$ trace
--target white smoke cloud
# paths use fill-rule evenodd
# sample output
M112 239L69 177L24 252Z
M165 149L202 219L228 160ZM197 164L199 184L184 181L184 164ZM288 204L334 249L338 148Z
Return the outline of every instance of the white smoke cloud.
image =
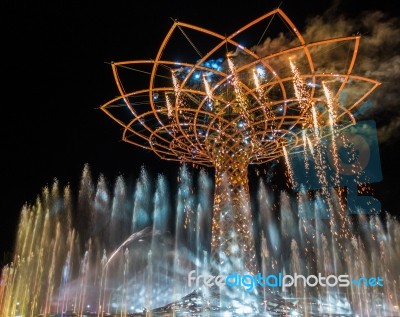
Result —
M380 143L390 142L393 135L400 129L400 91L397 86L400 81L400 17L390 17L388 13L377 11L370 11L360 12L359 16L350 18L343 14L337 13L337 8L341 1L335 1L331 8L327 10L324 14L312 17L307 20L305 27L300 30L306 42L313 42L325 39L360 34L361 38L360 46L355 66L351 73L379 80L382 84L369 97L372 106L362 115L366 118L373 119L377 122ZM281 33L276 37L266 39L260 46L253 48L260 55L267 54L298 45L298 41L289 33ZM330 66L328 54L325 66L327 71Z

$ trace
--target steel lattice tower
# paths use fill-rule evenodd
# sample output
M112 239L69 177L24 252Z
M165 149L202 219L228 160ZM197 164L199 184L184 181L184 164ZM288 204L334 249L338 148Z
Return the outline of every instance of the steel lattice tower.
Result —
M307 42L282 10L276 9L251 22L228 36L222 35L206 29L177 21L173 23L154 59L117 62L112 62L112 69L120 95L102 106L102 110L124 128L122 140L152 151L162 159L193 163L215 168L215 188L212 227L212 254L217 263L240 260L240 264L250 272L256 272L256 263L247 172L249 164L262 164L302 149L304 145L304 133L315 133L317 128L334 124L352 124L356 122L352 113L380 83L375 80L352 74L360 42L358 35ZM247 47L240 45L240 39L254 36L260 26L265 30L276 15L295 39L274 50L266 45ZM136 87L143 82L147 84L142 90ZM176 57L190 61L176 61Z

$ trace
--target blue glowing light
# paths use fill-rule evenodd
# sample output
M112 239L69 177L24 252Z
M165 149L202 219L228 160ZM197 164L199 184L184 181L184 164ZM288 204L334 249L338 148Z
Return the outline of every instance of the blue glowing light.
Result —
M256 70L257 74L259 77L264 78L265 76L265 69L261 67L257 67Z
M244 128L245 124L246 123L242 120L239 120L237 124L237 127L241 129Z

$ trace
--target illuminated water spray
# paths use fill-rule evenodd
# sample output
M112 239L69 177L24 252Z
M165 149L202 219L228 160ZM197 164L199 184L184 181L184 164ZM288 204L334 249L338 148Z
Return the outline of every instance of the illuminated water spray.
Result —
M307 43L293 23L282 10L276 9L251 22L228 36L175 20L154 59L116 62L111 65L120 96L104 104L101 109L124 128L123 140L136 146L151 150L162 159L191 163L215 168L215 190L212 225L212 257L218 266L245 268L250 272L257 272L254 248L254 242L247 172L249 164L263 164L284 156L288 162L291 153L301 151L314 151L319 139L334 133L323 128L337 124L352 124L356 121L350 112L380 84L375 80L351 74L361 38L357 35ZM296 35L295 45L265 54L258 47L245 47L239 44L238 34L250 34L256 26L265 25L277 14L289 31ZM327 74L322 66L325 59L324 49L340 49L345 44L351 59L331 61L340 66L341 72ZM336 101L345 88L362 92L357 99L348 104L340 104ZM147 79L134 80L135 84L142 82L148 86L141 89L131 87L129 77L133 74L138 77L148 75ZM193 52L193 59L188 61L171 60L171 56L178 56L182 52ZM207 38L199 48L195 41L189 40L190 36ZM325 82L334 83L328 92ZM180 40L181 46L177 49L175 42Z
M324 313L335 312L336 298L349 299L356 303L370 300L367 293L360 294L353 286L345 295L303 289L274 296L266 289L252 302L241 293L216 295L213 291L200 296L187 286L187 273L193 269L198 273L277 273L284 268L305 274L340 272L341 267L355 274L373 273L381 255L389 254L393 259L400 253L389 242L400 233L398 225L384 236L378 223L366 228L364 236L372 247L370 267L361 240L354 235L352 225L342 213L341 197L331 191L322 149L332 152L336 186L339 172L338 147L346 141L337 131L356 123L352 113L380 83L375 80L352 74L360 42L359 35L307 42L282 10L276 9L251 22L228 36L175 20L154 59L111 63L119 96L101 106L101 110L123 127L123 140L153 152L162 159L214 168L214 186L201 169L197 191L185 164L180 169L173 233L168 232L169 195L164 177L157 178L153 199L146 171L142 169L134 194L130 196L123 178L117 177L113 193L108 192L104 177L100 177L96 186L92 183L88 170L84 168L77 206L78 221L72 222L72 200L69 187L60 195L57 182L50 191L47 187L38 203L23 210L17 240L14 262L3 268L0 287L1 316L32 316L69 312L81 316L88 314L102 316L108 313L124 316L142 311L144 305L170 317L182 308L218 311L223 315L263 312L297 314L302 309L305 316L313 316L315 301L326 306ZM288 195L283 194L277 204L260 181L257 201L260 219L253 219L247 171L249 166L283 160L287 169L284 180L296 187L291 158L300 152L306 173L314 169L322 188L316 195L314 211L328 207L332 215L327 228L318 218L313 225L306 219L296 219ZM272 20L283 22L282 26L295 35L295 39L286 47L266 52L263 46L245 47L239 44L239 36L253 38L258 27L269 29ZM298 194L299 211L312 213L305 191ZM390 280L397 267L388 261L378 272ZM388 285L384 291L392 296L393 310L398 310L396 285ZM298 311L290 300L290 296L301 302ZM366 307L360 305L353 310L364 314ZM332 141L332 149L324 149L327 139ZM353 96L340 103L344 92ZM280 209L280 219L275 218L276 204ZM178 60L182 52L189 60ZM255 220L261 232L255 232ZM381 240L379 247L372 244ZM257 249L256 240L262 240Z

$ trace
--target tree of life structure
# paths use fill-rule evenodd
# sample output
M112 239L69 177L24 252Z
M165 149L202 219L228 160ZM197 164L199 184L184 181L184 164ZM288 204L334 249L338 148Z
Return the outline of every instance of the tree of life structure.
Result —
M307 42L286 14L280 9L275 9L254 20L228 36L175 20L163 41L154 59L117 62L111 63L113 73L120 95L100 107L104 112L123 127L123 140L136 146L151 150L162 159L193 163L215 168L215 185L212 224L211 255L218 265L229 262L237 269L241 268L254 273L257 269L247 172L249 164L263 164L301 150L305 145L305 134L316 134L322 139L328 125L350 125L356 122L353 113L380 83L375 80L352 74L360 42L360 35L354 35ZM261 35L261 41L274 18L294 37L282 47L264 44L247 47L240 44L243 39ZM140 83L145 83L144 89L137 89ZM272 42L268 37L264 43Z

